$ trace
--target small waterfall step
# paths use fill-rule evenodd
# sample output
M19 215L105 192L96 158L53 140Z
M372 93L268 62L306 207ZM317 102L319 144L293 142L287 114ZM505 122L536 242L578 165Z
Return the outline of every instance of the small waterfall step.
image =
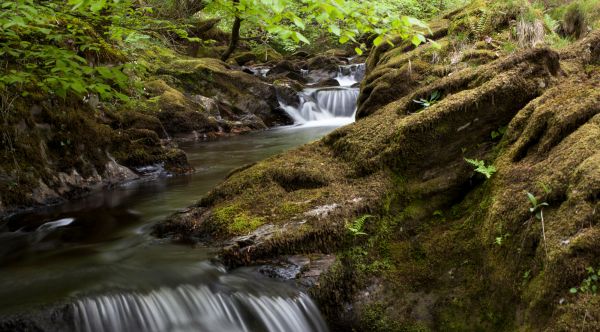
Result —
M340 124L353 122L359 93L359 89L355 88L339 87L328 87L315 89L311 88L303 90L298 96L300 102L298 107L287 105L281 103L281 106L292 119L298 124L306 124L312 122L330 122L334 123L339 122ZM330 121L335 119L339 121Z
M349 87L354 85L357 83L361 82L365 75L366 71L366 63L360 63L358 64L340 65L338 71L336 79L341 86L347 86Z
M253 294L253 292L225 292L215 291L207 286L182 285L175 288L164 287L147 293L121 293L81 299L73 304L76 331L96 332L135 331L161 332L166 331L216 331L247 332L260 331L277 332L281 331L294 332L326 332L327 328L316 306L308 296L302 293L290 294Z

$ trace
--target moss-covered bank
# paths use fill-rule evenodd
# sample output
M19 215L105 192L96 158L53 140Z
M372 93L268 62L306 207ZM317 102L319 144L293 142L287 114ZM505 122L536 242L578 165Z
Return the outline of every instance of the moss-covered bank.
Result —
M339 259L310 290L328 317L333 329L373 331L464 330L595 330L600 314L595 295L580 292L571 295L570 288L579 287L589 274L585 269L599 265L598 223L600 160L600 31L590 33L582 40L561 51L536 46L514 53L493 41L509 42L504 34L514 13L506 11L489 23L493 39L462 50L451 60L459 28L484 15L475 7L449 14L435 24L433 36L443 48L434 51L428 44L414 49L396 42L396 47L382 46L370 55L366 80L362 83L359 120L354 124L337 130L322 140L233 172L228 179L188 211L175 215L156 230L163 235L223 245L222 259L231 265L248 264L280 255L317 252L335 253ZM483 160L498 170L489 180L477 173L463 158ZM544 227L531 211L527 191L549 206L543 207ZM348 223L367 213L373 215L360 228L367 236L349 230ZM441 100L426 109L413 101L428 98L437 90Z

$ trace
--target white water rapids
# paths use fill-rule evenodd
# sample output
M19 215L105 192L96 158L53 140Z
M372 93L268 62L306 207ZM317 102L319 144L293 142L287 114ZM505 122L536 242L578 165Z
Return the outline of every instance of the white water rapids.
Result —
M318 309L307 295L300 293L290 296L290 294L254 294L237 291L230 293L214 291L208 286L181 285L175 288L163 287L145 294L141 293L122 293L82 299L74 304L75 326L77 331L99 332L126 331L215 331L248 332L262 331L275 332L283 331L290 332L327 331Z
M357 108L357 101L359 93L359 89L353 86L363 78L365 69L364 64L354 64L350 65L340 66L336 79L340 83L340 87L311 88L307 88L298 93L299 102L299 106L295 107L281 102L281 106L288 115L293 119L295 123L305 126L340 126L354 122Z

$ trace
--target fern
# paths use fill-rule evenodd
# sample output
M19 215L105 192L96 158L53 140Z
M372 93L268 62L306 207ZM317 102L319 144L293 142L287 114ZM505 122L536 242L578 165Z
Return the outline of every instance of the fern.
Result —
M362 235L366 235L368 234L363 231L364 229L364 225L367 219L371 218L373 216L369 215L363 215L351 223L346 225L346 228L354 237Z
M476 39L481 39L485 34L488 29L487 29L489 21L489 13L486 11L482 11L482 14L478 21L474 31Z
M486 166L484 161L481 160L464 158L464 160L470 164L475 167L474 171L483 174L487 178L489 179L496 172L496 168L492 165Z

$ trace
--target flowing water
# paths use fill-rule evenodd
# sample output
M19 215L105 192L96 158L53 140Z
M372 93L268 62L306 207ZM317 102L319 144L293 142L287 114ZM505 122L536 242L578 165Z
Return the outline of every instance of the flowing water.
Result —
M174 212L192 204L222 180L233 169L318 138L336 128L331 126L311 127L293 126L208 142L189 143L182 146L196 172L189 176L163 177L149 181L140 181L60 206L16 217L0 224L0 317L30 310L39 306L63 301L72 304L73 322L66 322L68 329L90 331L326 331L325 326L313 302L304 294L286 284L267 279L252 269L224 270L221 266L208 262L215 254L210 248L192 248L153 238L150 234L152 226ZM58 329L46 326L48 330L63 330L62 324Z
M281 102L281 106L292 119L297 123L305 126L322 125L326 123L339 126L354 122L359 91L355 86L365 76L365 64L353 64L340 66L337 74L336 79L340 85L339 87L307 88L298 93L299 106L287 105ZM308 75L310 74L307 70L303 75Z
M340 66L338 72L336 79L341 86L352 86L359 82L364 78L366 70L366 66L363 62L358 64L353 64Z
M328 123L332 125L345 125L354 121L356 109L356 103L359 92L357 88L333 87L328 88L312 89L306 89L299 93L298 97L300 101L299 107L295 107L288 105L282 105L282 107L295 122L306 126L321 125L324 123Z
M150 180L141 180L62 205L14 217L0 223L0 331L2 327L2 320L43 307L62 308L51 313L52 319L30 318L37 327L50 331L292 331L304 332L328 330L310 297L288 284L266 278L251 267L229 271L209 260L216 254L212 248L193 248L154 238L150 233L153 226L171 214L194 203L222 180L233 169L319 138L339 126L353 121L358 90L351 88L324 88L304 91L300 97L304 99L294 118L299 125L279 128L215 141L182 144L195 171L192 175L171 177L163 174ZM162 168L151 167L144 171L152 172Z

